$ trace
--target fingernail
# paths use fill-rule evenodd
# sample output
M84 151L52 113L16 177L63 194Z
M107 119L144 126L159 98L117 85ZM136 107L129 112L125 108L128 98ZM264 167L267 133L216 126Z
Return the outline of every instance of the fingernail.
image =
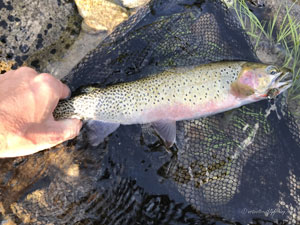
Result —
M66 85L64 84L68 90L68 94L66 98L67 99L69 99L70 98L72 93L71 92L70 88Z

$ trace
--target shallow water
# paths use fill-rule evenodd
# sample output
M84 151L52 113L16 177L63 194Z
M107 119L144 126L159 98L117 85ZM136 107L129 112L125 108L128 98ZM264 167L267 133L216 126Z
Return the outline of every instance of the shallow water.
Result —
M122 126L103 143L96 147L92 147L87 143L85 130L75 139L49 150L29 156L0 160L0 210L2 223L59 224L226 224L242 223L264 224L281 223L296 224L299 220L300 165L299 131L282 98L274 102L264 101L226 113L198 120L177 123L177 147L167 150L149 125ZM128 30L119 28L66 77L65 81L74 89L83 84L98 83L105 85L134 79L148 75L165 66L194 64L227 59L255 60L248 42L238 28L231 24L230 16L215 7L214 1L199 1L154 1L150 8L146 8L125 24ZM224 43L223 48L216 48L212 43Z

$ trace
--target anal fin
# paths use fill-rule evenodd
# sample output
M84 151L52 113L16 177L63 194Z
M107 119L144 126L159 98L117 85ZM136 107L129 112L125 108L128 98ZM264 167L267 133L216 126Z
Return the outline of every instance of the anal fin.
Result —
M103 142L106 137L110 134L114 132L120 125L119 123L108 123L96 120L89 120L87 123L87 137L89 142L92 146L96 146Z
M151 123L151 124L154 128L158 134L164 141L167 147L170 147L175 143L176 139L176 121L162 120L154 122Z

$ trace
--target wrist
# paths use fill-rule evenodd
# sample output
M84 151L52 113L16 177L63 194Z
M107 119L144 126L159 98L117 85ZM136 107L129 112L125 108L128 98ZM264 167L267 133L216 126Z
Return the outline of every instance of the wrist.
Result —
M0 112L0 158L3 157L11 157L15 156L15 151L16 153L17 147L22 147L22 144L20 145L22 138L19 137L23 136L19 134L21 129L18 129L17 125L19 124L17 122L13 123L11 118L6 114L2 112Z

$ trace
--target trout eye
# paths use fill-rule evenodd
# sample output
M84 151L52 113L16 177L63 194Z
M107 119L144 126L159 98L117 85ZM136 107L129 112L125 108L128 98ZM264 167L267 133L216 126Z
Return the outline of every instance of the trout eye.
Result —
M269 74L274 75L277 73L278 73L278 68L275 66L271 65L266 68L266 72Z

